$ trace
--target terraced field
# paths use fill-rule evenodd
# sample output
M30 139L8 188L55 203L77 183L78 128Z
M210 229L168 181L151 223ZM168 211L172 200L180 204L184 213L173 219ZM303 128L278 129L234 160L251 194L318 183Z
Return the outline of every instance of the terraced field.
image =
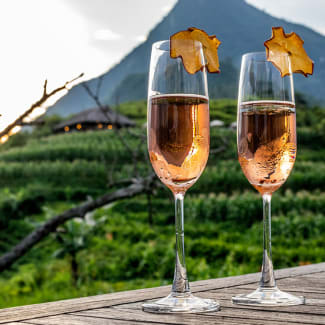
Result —
M0 307L32 303L170 283L172 278L174 258L174 212L171 193L162 186L154 191L152 199L153 223L149 223L147 195L143 195L98 209L84 220L71 221L41 242L9 269L1 274ZM51 135L37 131L19 140L13 138L0 148L1 195L0 200L0 252L4 253L33 229L53 216L87 199L115 190L110 184L133 176L133 166L130 154L113 130ZM258 271L261 263L262 249L262 204L261 199L242 174L236 155L236 132L228 127L235 119L235 101L224 100L211 102L211 119L223 119L225 127L212 129L211 138L212 152L206 169L197 183L189 190L185 200L185 220L187 263L190 280L196 280ZM298 111L298 154L296 164L286 184L275 193L272 201L273 219L273 259L277 268L324 261L325 251L325 134L324 130L325 110L305 107ZM135 134L146 135L142 126L145 119L145 102L123 104L119 109L123 113L136 117L139 127L131 133L122 131L121 135L133 148L137 148L139 157L138 168L140 175L147 175L151 170L146 158L146 146Z

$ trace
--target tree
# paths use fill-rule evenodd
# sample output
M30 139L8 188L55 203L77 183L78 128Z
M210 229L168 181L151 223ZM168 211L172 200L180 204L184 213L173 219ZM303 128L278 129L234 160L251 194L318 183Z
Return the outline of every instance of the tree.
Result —
M78 77L72 79L72 80L65 82L65 84L55 89L48 93L47 88L47 80L45 80L43 87L43 92L42 97L33 104L21 115L13 122L6 127L5 129L0 132L0 139L6 136L10 135L11 131L17 126L24 125L25 121L25 119L29 117L34 111L34 110L38 108L43 104L51 97L52 97L56 94L64 90L69 90L68 86L75 81L80 78L85 74L81 73Z
M142 134L131 134L139 138L139 146L131 146L125 139L118 129L114 129L124 147L131 154L133 165L133 174L127 179L112 180L109 184L107 193L95 199L91 199L51 218L36 228L8 252L0 257L0 271L7 269L16 261L26 253L39 242L51 233L55 232L59 227L68 221L75 218L83 218L87 213L110 203L120 200L134 197L134 196L145 193L148 199L148 220L149 224L153 224L151 197L155 188L160 184L149 166L150 166L148 155L145 154L148 164L148 168L141 176L138 168L139 156L139 152L138 147L145 142L146 136ZM48 94L46 88L47 82L45 82L43 95L41 99L31 106L31 108L6 129L11 130L14 126L22 122L25 117L28 116L27 112L31 112L35 108L37 103L42 103L59 90L55 90ZM90 91L86 84L83 85L89 94L102 109L103 107L98 99L99 85L95 94ZM79 249L83 246L81 244L69 249L71 257ZM77 267L74 260L72 270L74 267L75 277L77 279ZM68 82L58 89L65 89ZM68 241L65 242L66 247L65 250L67 253Z
M0 257L0 272L8 268L16 261L25 254L40 241L53 232L61 225L65 223L65 222L74 218L83 218L87 213L110 203L120 200L133 197L144 192L149 191L151 186L154 186L153 175L152 175L147 178L142 178L129 180L129 186L122 188L106 194L94 200L90 200L64 212L51 218L43 224L39 226L29 234L8 252Z

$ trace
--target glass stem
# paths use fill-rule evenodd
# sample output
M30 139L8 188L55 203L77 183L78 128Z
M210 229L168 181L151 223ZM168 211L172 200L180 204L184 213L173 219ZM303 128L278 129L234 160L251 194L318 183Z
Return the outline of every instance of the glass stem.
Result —
M184 198L184 193L174 193L175 203L175 217L176 239L176 259L174 277L172 289L172 294L179 295L186 294L190 293L189 283L187 278L187 274L185 262L184 239L184 210L183 206Z
M272 261L271 236L271 194L265 194L262 196L263 200L263 257L262 274L260 282L260 287L268 288L272 288L276 287L276 283L274 275L273 265Z

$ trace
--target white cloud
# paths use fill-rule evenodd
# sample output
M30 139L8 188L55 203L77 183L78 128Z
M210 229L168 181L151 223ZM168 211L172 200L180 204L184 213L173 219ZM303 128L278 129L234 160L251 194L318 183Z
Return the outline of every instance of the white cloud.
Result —
M96 40L107 41L113 41L118 40L122 38L122 35L116 33L109 29L99 29L94 32L93 36Z
M134 38L135 40L135 41L139 42L143 42L148 38L144 35L139 35Z
M175 4L177 0L123 0L119 1L99 0L54 0L50 1L38 0L0 0L0 23L1 45L4 50L1 52L0 69L1 74L0 83L1 94L0 121L0 130L25 110L42 95L42 86L47 77L49 91L84 72L84 79L89 79L102 73L116 63L137 44L144 41L148 32ZM306 24L325 34L325 22L324 18L325 6L325 0L246 0L247 2L260 7L275 15ZM143 11L146 7L146 14L143 19L139 19Z
M28 108L34 102L41 97L44 80L48 78L48 92L84 72L86 80L100 74L113 64L118 61L118 57L109 51L104 52L88 43L93 34L90 30L86 19L65 4L64 0L49 1L37 0L24 1L20 0L0 2L0 30L7 32L1 34L2 47L10 50L3 51L0 63L0 69L2 76L0 80L0 89L5 89L1 95L2 108L0 108L0 130L11 121ZM98 33L100 37L112 38L117 39L118 35L106 31ZM21 8L18 12L17 7Z
M312 28L318 32L324 35L325 27L324 13L325 7L325 0L285 0L287 1L279 0L244 0L248 3L274 16L285 19L291 22L303 24L307 26Z
M162 7L162 12L167 13L172 9L173 5L166 5Z

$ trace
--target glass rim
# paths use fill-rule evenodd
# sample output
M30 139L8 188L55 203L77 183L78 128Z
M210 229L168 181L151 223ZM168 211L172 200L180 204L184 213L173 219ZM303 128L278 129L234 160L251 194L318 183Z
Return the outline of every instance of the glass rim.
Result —
M244 60L249 59L253 61L261 61L266 62L270 62L272 61L268 61L266 57L266 52L264 51L257 51L255 52L249 52L242 55L242 59ZM288 57L290 56L286 53L280 53L279 56L284 57Z
M162 40L160 41L155 42L152 44L152 48L154 48L161 51L165 52L169 52L169 45L170 41L168 40ZM164 44L167 44L168 42L168 50L163 49L160 47Z
M240 105L251 105L253 106L257 103L264 102L262 103L269 104L280 103L283 105L288 104L294 106L291 108L296 108L295 105L295 101L293 100L284 100L274 99L268 100L270 99L262 100L258 99L256 100L252 100L242 101L241 100Z
M163 52L170 52L170 40L162 40L160 41L159 41L152 43L152 48L154 48L156 50ZM194 42L197 47L198 44L201 50L202 48L202 43L199 41L194 40ZM167 48L165 49L164 50L163 45L167 45ZM192 40L187 40L190 41Z

